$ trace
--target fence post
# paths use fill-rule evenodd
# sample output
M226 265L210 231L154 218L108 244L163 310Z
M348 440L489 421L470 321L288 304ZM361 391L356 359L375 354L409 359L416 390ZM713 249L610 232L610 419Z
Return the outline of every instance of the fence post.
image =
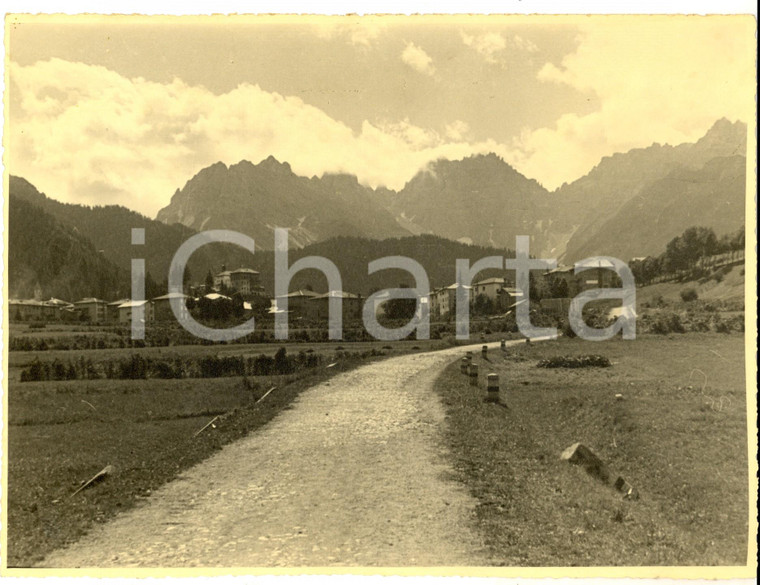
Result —
M494 373L489 373L487 377L487 391L486 402L499 402L499 375Z
M471 362L469 369L469 382L471 386L478 386L478 365Z
M488 346L487 345L483 345L481 351L482 356L485 360L487 358L488 348Z

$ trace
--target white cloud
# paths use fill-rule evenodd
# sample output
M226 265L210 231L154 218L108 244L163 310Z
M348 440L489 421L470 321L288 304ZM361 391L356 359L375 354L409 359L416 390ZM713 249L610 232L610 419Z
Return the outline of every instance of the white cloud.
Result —
M488 63L497 63L496 54L502 51L506 48L507 44L506 38L500 34L491 32L480 35L469 35L463 32L459 32L464 44L472 48L485 58Z
M435 69L432 58L421 48L410 42L406 46L401 55L402 61L420 73L431 76L435 73Z
M531 53L538 51L538 46L534 43L528 39L523 38L519 35L515 35L512 40L515 47L520 50Z
M446 125L445 129L447 137L453 140L458 142L464 140L466 135L470 132L470 126L465 122L461 120L456 120L451 123Z
M413 125L408 119L374 125L365 121L358 133L299 99L265 91L254 85L244 84L221 96L178 80L165 84L125 78L104 68L54 59L24 67L11 63L11 119L9 125L9 172L23 177L54 198L82 204L121 204L151 216L168 203L172 194L202 168L220 160L230 165L246 159L256 163L270 155L290 163L294 172L305 177L330 172L354 173L364 185L400 188L431 161L439 158L460 159L474 153L496 152L506 156L506 148L492 141L470 144L462 141L468 125L458 120L446 127L447 138L432 130Z
M342 20L329 19L323 22L318 21L314 26L314 31L317 36L323 39L330 40L337 38L343 38L351 45L367 48L371 47L380 37L387 25L382 17L362 17L353 22Z
M737 27L736 19L706 18L685 18L675 21L670 17L654 20L648 17L640 20L611 20L601 27L597 24L583 28L577 50L564 58L559 66L548 63L537 73L540 80L593 94L600 105L599 109L587 115L568 113L559 118L553 127L525 130L515 143L509 158L524 174L538 179L549 189L584 175L604 156L657 142L674 144L697 140L720 117L751 121L754 109L754 22L750 19L745 27Z

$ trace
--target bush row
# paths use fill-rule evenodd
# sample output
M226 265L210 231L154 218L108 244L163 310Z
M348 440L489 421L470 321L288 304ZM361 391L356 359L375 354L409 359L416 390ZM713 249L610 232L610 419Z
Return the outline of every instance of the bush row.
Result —
M713 331L721 333L744 332L745 327L743 314L734 315L729 317L723 317L717 313L687 312L684 316L674 312L661 312L654 315L645 314L639 318L639 331L663 335L673 333L700 332L708 332Z
M300 352L295 355L288 355L284 347L273 356L260 355L256 357L234 356L207 356L196 358L147 358L138 354L133 354L123 359L93 363L91 359L82 357L66 361L59 360L47 361L36 360L22 372L20 381L80 380L90 379L203 378L212 378L232 376L264 376L289 374L302 369L318 367L324 358L312 352Z
M554 356L550 358L543 359L538 362L537 367L544 368L577 368L600 367L611 367L611 363L607 357L600 355L581 355L579 356Z

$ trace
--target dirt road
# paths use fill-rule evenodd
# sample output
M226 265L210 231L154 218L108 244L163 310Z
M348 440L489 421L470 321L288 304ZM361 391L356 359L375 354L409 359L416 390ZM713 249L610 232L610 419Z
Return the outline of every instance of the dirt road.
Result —
M445 414L431 384L444 365L464 353L463 347L450 350L397 357L344 373L303 393L295 403L263 429L229 446L154 493L144 504L95 529L76 544L47 556L42 567L157 567L390 566L485 565L481 544L471 527L475 501L452 478L441 433Z

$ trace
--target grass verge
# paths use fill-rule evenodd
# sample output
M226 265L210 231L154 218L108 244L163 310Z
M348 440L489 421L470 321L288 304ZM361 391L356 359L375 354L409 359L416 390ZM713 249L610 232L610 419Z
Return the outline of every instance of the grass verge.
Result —
M690 334L669 337L643 336L634 341L613 340L594 344L573 338L510 348L506 354L491 351L488 362L477 356L481 376L476 390L453 363L435 383L447 410L447 437L458 475L478 501L476 518L495 566L564 566L745 565L747 561L748 515L748 470L744 343L742 335ZM624 500L621 494L591 477L581 468L559 459L563 450L577 441L587 445L642 495L638 501ZM538 369L538 360L581 355L591 352L610 358L612 368ZM485 373L499 373L504 406L485 403Z
M371 360L349 356L337 360L332 368L321 367L286 376L166 380L100 380L12 383L9 390L8 443L8 567L28 567L42 560L47 553L77 540L95 524L103 522L134 505L186 469L208 457L225 445L265 425L307 388ZM108 464L115 469L105 480L72 496L78 487ZM195 437L196 432L218 415L217 421ZM263 400L255 404L271 386L278 387Z

